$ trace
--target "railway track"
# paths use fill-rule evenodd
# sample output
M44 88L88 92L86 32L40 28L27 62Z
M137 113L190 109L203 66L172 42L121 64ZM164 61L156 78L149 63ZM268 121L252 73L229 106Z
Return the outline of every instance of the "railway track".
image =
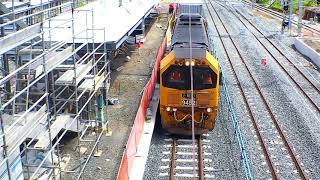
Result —
M162 169L166 169L167 173L163 173L159 176L167 177L171 180L178 179L183 179L190 178L197 179L201 180L214 178L213 172L216 171L212 167L207 166L212 163L212 159L209 157L213 155L205 151L206 149L211 148L208 144L210 141L202 138L201 136L196 136L195 150L193 155L193 144L191 139L180 139L182 138L164 139L171 144L167 145L172 150L163 152L165 155L169 155L170 158L161 160L167 165L159 167ZM195 167L193 166L195 162Z
M276 11L270 9L259 4L255 3L254 7L257 9L275 17L282 20L284 16L283 15L283 14ZM320 30L317 29L310 26L306 24L302 24L303 28L309 31L318 35L320 35ZM244 1L242 1L243 3L247 5L251 5L252 2ZM298 22L294 20L292 20L292 22L294 25L298 25Z
M276 63L283 71L300 91L301 93L315 109L316 113L320 114L320 105L319 105L314 101L315 97L316 97L320 96L320 90L318 86L309 79L305 73L301 71L301 67L299 67L273 42L254 24L247 18L243 15L244 14L238 13L237 14L233 11L229 11L250 31L250 29L246 23L243 21L245 21L258 32L258 34L262 36L265 41L263 42L255 33L251 33L268 54L273 58ZM298 81L296 77L299 74L308 84L308 85L314 89L314 92L308 93L305 90L300 81ZM284 64L279 61L279 57L283 58L284 59L291 65L290 68L293 67L296 72L297 70L297 73L289 73L289 71L285 66ZM265 45L269 43L280 56L275 55L275 54ZM227 10L231 10L219 3L218 4ZM311 96L312 93L314 97Z
M265 160L269 170L272 179L298 179L296 178L305 179L309 179L305 172L303 167L286 136L279 124L277 119L259 86L256 80L238 48L233 38L230 34L227 28L220 17L219 13L216 10L211 1L204 0L206 5L214 26L226 55L231 68L232 73L236 80L247 109L256 134L264 155L263 157ZM244 74L247 74L250 78L254 88L245 88L239 79L243 78ZM226 45L227 42L233 46L236 52L237 58L233 55L229 54L230 49L227 50ZM221 24L228 37L222 38L219 28ZM214 12L220 23L219 26L217 23L212 12ZM259 109L256 108L259 104ZM269 122L264 120L269 119ZM240 70L240 63L242 67ZM257 105L253 104L257 102ZM274 143L273 140L277 140ZM292 164L293 166L287 165Z

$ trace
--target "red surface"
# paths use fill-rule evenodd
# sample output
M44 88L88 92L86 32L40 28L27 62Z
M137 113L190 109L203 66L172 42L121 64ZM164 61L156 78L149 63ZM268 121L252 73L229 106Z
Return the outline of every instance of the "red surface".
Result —
M147 84L142 97L141 100L140 105L135 118L134 124L128 139L127 143L126 148L123 154L120 167L118 173L118 180L125 180L129 179L129 173L132 168L133 163L134 161L134 157L137 151L137 148L143 132L145 117L146 119L146 112L149 105L151 99L153 95L155 86L157 82L158 74L159 70L160 62L163 57L164 53L166 49L166 39L165 37L158 51L156 59L152 73L150 78ZM139 42L138 45L139 47Z
M174 3L169 3L169 9L174 9Z
M120 166L121 168L120 167L118 174L118 178L116 179L121 180L125 180L129 179L127 171L127 162L126 151L124 151L121 162Z
M265 66L267 65L267 58L266 57L261 60L261 64Z

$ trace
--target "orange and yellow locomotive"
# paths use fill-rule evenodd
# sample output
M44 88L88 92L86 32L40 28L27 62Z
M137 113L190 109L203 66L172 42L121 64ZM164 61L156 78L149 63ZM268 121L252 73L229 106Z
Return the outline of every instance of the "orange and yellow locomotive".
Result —
M218 107L219 83L220 78L219 65L217 60L209 53L207 29L205 19L199 14L192 13L192 14L181 13L180 15L171 18L166 35L169 52L161 61L160 66L160 106L161 122L164 129L174 134L179 134L190 135L192 126L192 102L194 105L194 120L195 134L201 134L206 133L214 128ZM193 72L192 76L193 80L193 99L191 89L191 75L190 66Z

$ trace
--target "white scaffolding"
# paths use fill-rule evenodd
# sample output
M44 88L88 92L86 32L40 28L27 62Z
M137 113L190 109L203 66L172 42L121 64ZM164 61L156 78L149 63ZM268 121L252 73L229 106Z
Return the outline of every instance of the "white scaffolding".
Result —
M10 10L0 2L0 27L1 31L0 44L1 65L0 84L0 137L1 152L0 163L0 179L36 179L40 178L51 179L59 179L64 177L65 173L70 173L75 179L80 179L86 168L87 163L95 152L99 152L98 144L103 132L107 129L106 106L107 91L110 81L110 67L106 52L106 46L104 42L96 43L94 37L95 33L105 34L105 29L98 29L94 27L94 14L92 10L78 10L74 8L74 4L84 4L80 2L50 1L45 3L41 2L36 6L25 7L15 10L14 0L12 0L12 5ZM60 143L68 132L75 132L78 138L76 146L77 152L77 159L72 161L78 162L77 168L69 170L67 164L71 157L61 153ZM52 33L70 23L70 36L60 41L52 41ZM80 14L86 17L85 26L74 28ZM58 14L70 10L72 13L64 19L52 19ZM80 152L84 147L90 153L84 154ZM76 39L83 39L82 43L75 43ZM88 138L89 131L96 136Z

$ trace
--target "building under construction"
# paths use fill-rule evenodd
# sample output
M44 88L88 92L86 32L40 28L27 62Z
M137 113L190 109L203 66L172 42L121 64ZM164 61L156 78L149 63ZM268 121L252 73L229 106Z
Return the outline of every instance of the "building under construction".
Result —
M54 0L46 1L39 0L22 1L9 0L0 3L0 109L1 133L0 179L81 179L92 156L100 156L102 151L99 147L99 142L103 134L109 133L107 114L108 90L110 86L110 77L111 71L109 58L125 50L125 45L130 36L143 41L145 20L151 12L156 1L135 1L131 2L113 1ZM71 155L63 152L63 143L68 136L76 137L76 143L73 148L75 153ZM115 15L126 20L121 21L111 18Z

